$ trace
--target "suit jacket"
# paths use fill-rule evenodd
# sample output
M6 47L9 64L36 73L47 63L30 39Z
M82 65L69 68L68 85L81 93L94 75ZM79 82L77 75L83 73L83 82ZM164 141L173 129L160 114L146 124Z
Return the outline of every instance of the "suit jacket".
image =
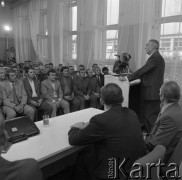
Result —
M163 113L156 121L149 135L146 140L146 146L149 151L150 151L157 145L162 145L166 147L166 153L164 158L164 162L168 162L167 161L175 148L179 140L182 136L182 111L180 107L177 103L174 103L166 109Z
M3 81L3 102L4 106L8 106L9 107L14 108L14 107L16 104L14 102L13 94L9 81L5 81L4 83ZM27 95L22 81L17 80L17 82L16 80L14 87L15 85L16 94L17 98L21 104L27 104Z
M96 77L98 81L99 87L105 86L104 85L104 75L100 74L99 76L100 80L98 79L96 75L93 76Z
M26 79L23 79L23 82L25 90L27 94L27 99L28 97L27 102L29 104L30 104L32 99L32 91L33 93L32 88L29 82L28 78L24 78ZM39 80L34 79L33 81L34 81L35 90L37 95L38 99L40 99L40 84Z
M91 91L91 93L100 93L100 87L98 81L96 77L87 77L89 81L89 88Z
M41 90L42 96L45 100L49 101L53 101L54 99L53 100L54 90L52 84L50 80L47 79L41 82ZM58 96L58 100L59 98L61 99L63 98L63 94L60 83L57 79L55 82L55 92L56 92Z
M89 80L85 77L86 78L81 79L79 75L77 78L76 76L73 80L73 87L75 95L82 96L89 94L90 94L89 84Z
M66 77L67 82L70 89L70 94L65 94L64 89L65 89L65 85L63 77L64 79L63 75L60 79L61 86L64 96L71 95L73 92L73 81L70 76Z
M94 176L100 178L107 179L108 171L108 164L109 158L115 158L117 162L120 158L121 162L124 158L128 159L125 168L129 171L134 161L145 154L145 149L144 142L141 130L139 121L135 112L127 108L124 108L120 105L115 105L105 112L95 116L91 118L89 124L86 128L82 129L75 128L73 127L69 132L69 143L72 145L81 145L94 144L95 148L95 155L97 155L96 160L91 160L94 164Z
M3 104L3 88L0 84L0 108Z
M141 93L143 97L144 100L160 100L159 94L159 90L161 86L163 83L164 73L165 67L165 63L163 58L158 51L156 51L150 56L145 65L132 74L128 76L128 80L131 81L136 79L141 78Z
M0 168L1 166L0 174L1 180L42 180L42 176L41 172L37 163L34 159L27 159L18 161L10 162L4 159L0 156Z

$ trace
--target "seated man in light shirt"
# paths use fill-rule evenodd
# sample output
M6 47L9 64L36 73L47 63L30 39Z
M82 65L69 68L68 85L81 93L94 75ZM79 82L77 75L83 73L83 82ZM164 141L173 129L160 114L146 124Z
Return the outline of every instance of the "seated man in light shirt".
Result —
M28 104L33 108L36 113L35 114L35 118L36 122L38 120L37 109L41 110L44 114L51 116L52 110L53 109L52 106L47 103L41 96L40 88L40 84L39 80L35 79L35 77L33 68L27 68L25 71L25 72L27 76L23 81L26 93L27 93L28 99Z
M53 69L52 69L48 71L47 75L47 79L42 82L41 85L41 92L43 97L49 105L51 105L53 109L51 116L51 117L55 117L56 115L57 109L62 108L65 115L66 114L70 112L69 103L65 100L63 98L63 94L60 83L57 79L56 81L56 71Z
M3 112L6 118L6 119L10 119L14 118L18 115L23 115L28 116L33 122L35 114L34 110L31 106L27 105L27 96L26 92L24 88L23 82L21 80L17 80L17 76L15 71L12 69L10 69L7 73L7 79L6 81L2 83L3 91Z

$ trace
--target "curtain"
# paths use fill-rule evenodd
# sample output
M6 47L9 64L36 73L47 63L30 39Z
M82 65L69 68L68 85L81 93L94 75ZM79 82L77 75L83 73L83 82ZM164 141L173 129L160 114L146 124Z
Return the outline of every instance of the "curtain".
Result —
M79 0L77 1L78 9L78 45L78 64L83 64L88 68L90 63L93 59L93 53L94 35L97 17L97 10L98 0L91 0L93 1L87 0Z
M118 24L119 28L119 33L118 52L119 54L123 52L127 52L131 54L132 59L130 61L130 68L134 71L139 68L144 64L145 64L146 60L145 46L148 40L154 38L155 35L152 34L152 25L154 21L155 15L154 17L155 7L155 0L120 0L119 20Z
M17 7L13 10L14 14L14 34L16 54L16 58L18 63L20 62L24 62L25 60L29 60L31 57L31 48L30 31L30 27L28 17L28 11L27 4L23 4L23 5Z
M48 56L49 60L53 62L54 65L63 64L63 35L64 13L65 3L59 0L50 0L52 1L48 1L48 12L47 16L48 32Z
M28 12L29 17L30 27L30 33L33 46L36 53L36 57L39 56L40 52L38 52L37 41L37 36L39 33L40 16L41 4L41 0L31 0L28 6L29 14Z

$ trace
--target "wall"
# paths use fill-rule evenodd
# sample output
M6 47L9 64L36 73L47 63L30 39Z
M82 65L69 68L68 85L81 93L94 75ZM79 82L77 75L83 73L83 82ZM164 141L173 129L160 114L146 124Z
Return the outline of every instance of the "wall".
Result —
M12 20L13 16L12 15L12 11L7 3L6 2L6 6L4 8L0 7L0 59L4 60L7 40L7 34L4 30L4 25L10 25L12 28ZM13 31L8 34L8 44L9 48L13 46L14 46L13 33Z

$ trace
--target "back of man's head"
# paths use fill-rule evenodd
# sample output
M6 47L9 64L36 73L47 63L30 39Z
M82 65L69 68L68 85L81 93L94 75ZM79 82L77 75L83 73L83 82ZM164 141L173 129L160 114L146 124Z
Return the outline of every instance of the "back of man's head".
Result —
M103 100L104 104L109 105L122 104L123 100L124 100L123 97L122 89L116 84L114 83L108 83L108 84L101 88L101 99Z
M165 99L167 103L174 103L179 101L180 97L180 88L178 84L174 81L170 81L166 82L162 85L161 90L161 92L160 92L162 96L164 96Z

